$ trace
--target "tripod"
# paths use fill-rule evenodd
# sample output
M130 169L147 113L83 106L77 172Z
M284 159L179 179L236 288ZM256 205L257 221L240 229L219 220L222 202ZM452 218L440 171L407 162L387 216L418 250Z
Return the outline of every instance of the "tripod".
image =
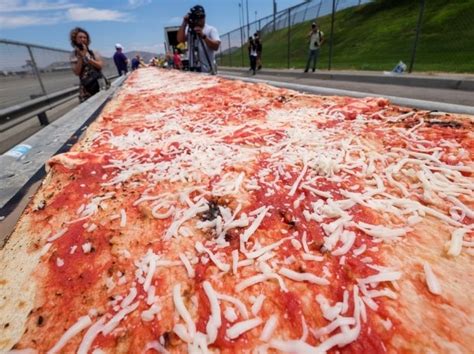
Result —
M194 30L190 29L189 31L191 40L190 56L189 60L190 64L190 71L196 71L201 72L201 65L202 61L199 52L199 42L203 50L208 67L209 65L211 75L216 75L215 71L214 66L210 59L206 49L205 44L202 38L198 36Z

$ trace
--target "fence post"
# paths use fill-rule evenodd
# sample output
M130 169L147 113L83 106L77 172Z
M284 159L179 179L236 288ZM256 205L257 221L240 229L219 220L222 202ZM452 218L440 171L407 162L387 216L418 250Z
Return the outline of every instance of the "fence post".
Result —
M276 0L273 0L273 32L277 31L276 30L276 15L277 7Z
M241 34L241 64L243 68L244 66L244 40L243 27L240 28Z
M411 73L413 69L414 64L416 55L417 47L421 30L423 15L425 6L425 2L424 0L420 0L420 8L415 37L409 68L408 72Z
M43 95L47 95L45 88L43 83L32 51L30 46L29 45L25 46L27 47L31 60L32 68L37 78L41 88ZM37 117L38 117L39 121L42 126L50 124L49 123L49 122L46 112L40 112ZM32 95L31 98L36 98L37 95Z
M35 61L31 48L28 44L26 47L27 47L31 60L33 70L37 78L40 85L42 91L45 96L47 93L45 89L44 85L40 76L40 74Z
M229 66L232 66L232 55L231 46L230 37L230 33L227 35L228 39L228 44L229 60Z
M335 16L336 4L336 0L333 0L332 5L331 27L331 31L329 49L329 53L328 68L329 72L331 70L332 62L333 49L334 37L334 26Z
M291 8L289 8L288 11L288 32L287 51L287 64L288 70L290 67L290 51L291 33Z

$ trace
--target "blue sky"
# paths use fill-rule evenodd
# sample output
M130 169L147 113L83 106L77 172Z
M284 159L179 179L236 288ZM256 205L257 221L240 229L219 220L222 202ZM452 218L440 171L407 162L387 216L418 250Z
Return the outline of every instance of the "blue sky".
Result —
M155 52L163 52L164 27L180 24L183 16L190 8L197 3L205 7L207 15L207 22L217 28L220 34L239 27L239 0L108 0L89 0L85 1L71 0L0 0L0 38L21 41L66 49L70 48L68 37L69 30L78 25L87 29L92 37L92 49L100 51L104 55L110 55L114 52L113 45L118 42L125 46L125 51L140 50ZM255 10L258 18L272 14L272 0L248 0L250 21L255 20ZM277 0L278 10L286 8L302 2L302 0Z

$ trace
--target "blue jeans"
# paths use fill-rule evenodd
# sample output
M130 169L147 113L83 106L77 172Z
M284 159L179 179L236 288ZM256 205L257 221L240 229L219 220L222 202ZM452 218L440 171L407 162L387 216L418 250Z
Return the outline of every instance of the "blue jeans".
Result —
M312 50L309 51L309 55L305 70L306 71L308 71L310 66L311 61L313 62L312 66L312 70L315 71L317 62L319 55L319 48Z

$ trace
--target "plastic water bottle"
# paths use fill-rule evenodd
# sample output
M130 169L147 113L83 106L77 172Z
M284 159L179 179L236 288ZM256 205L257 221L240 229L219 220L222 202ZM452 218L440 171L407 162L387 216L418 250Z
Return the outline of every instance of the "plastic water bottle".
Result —
M31 150L32 146L25 144L19 144L14 147L5 153L4 156L8 156L12 157L17 160L20 160L24 158L30 150Z

